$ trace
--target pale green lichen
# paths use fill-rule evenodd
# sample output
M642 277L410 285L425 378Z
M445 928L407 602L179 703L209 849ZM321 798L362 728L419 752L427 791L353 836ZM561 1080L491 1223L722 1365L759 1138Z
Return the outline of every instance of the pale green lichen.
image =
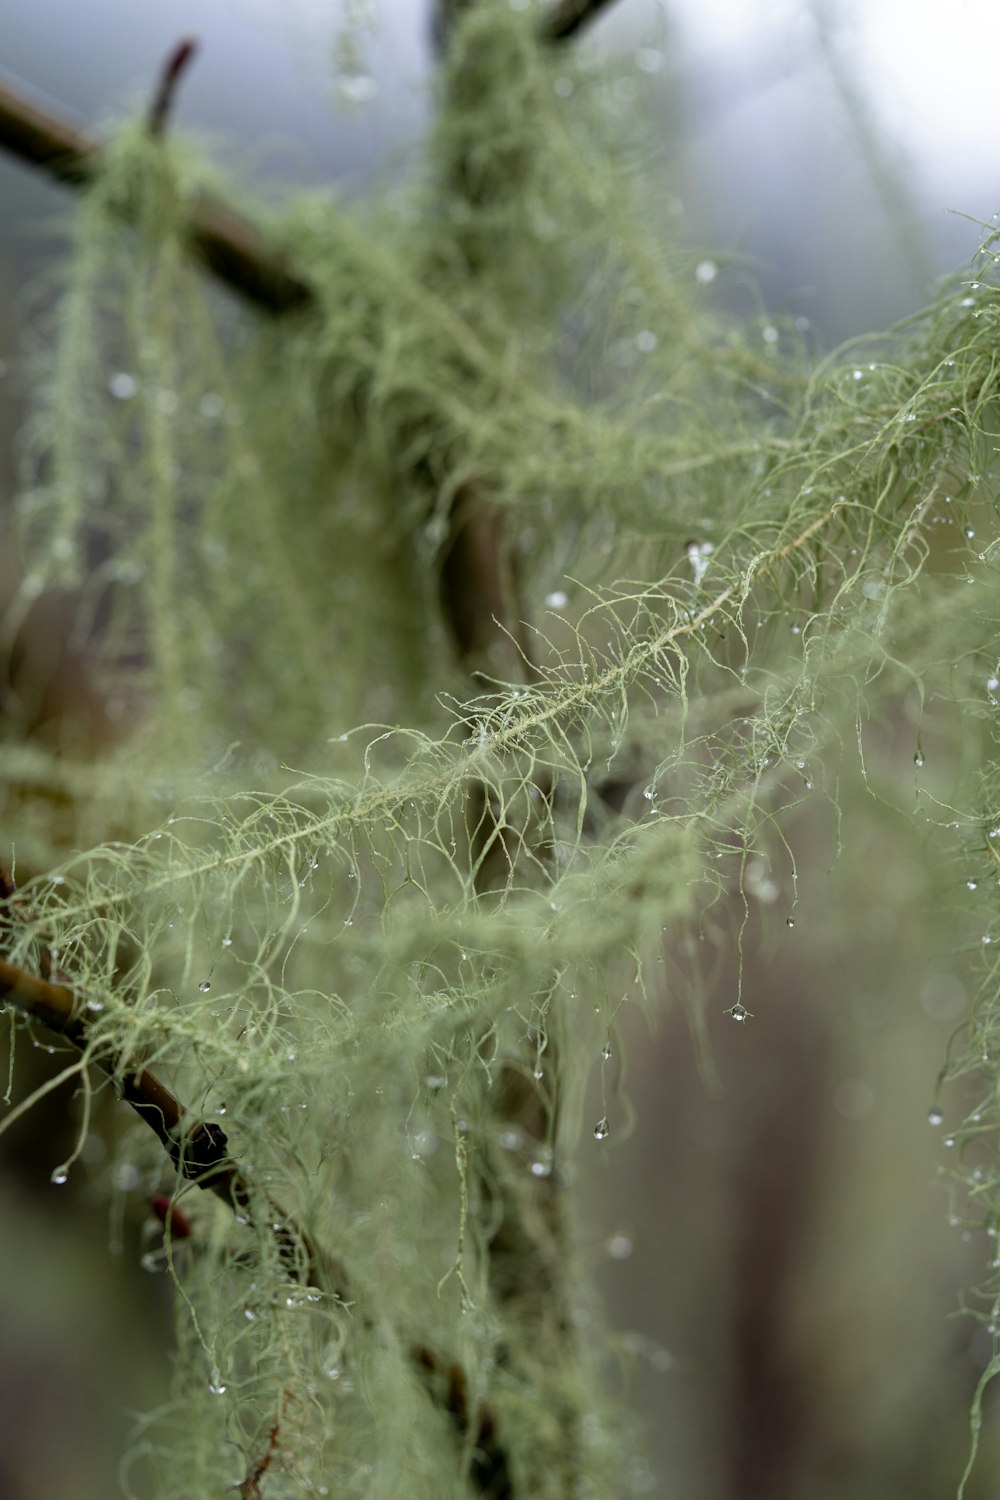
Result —
M597 1342L573 1336L581 1288L560 1172L585 1121L582 1091L623 1002L679 991L694 1014L690 932L732 931L722 898L743 895L734 942L751 941L751 887L772 866L800 879L785 823L829 753L863 735L865 715L927 683L965 703L996 652L994 542L965 545L959 518L993 514L998 294L985 272L973 294L956 284L899 335L839 352L810 373L792 334L725 327L708 312L690 254L661 244L608 143L593 74L567 99L527 21L504 6L472 12L455 45L426 169L403 201L352 209L318 199L294 207L277 233L316 301L285 325L264 327L208 294L184 249L184 219L197 170L174 148L124 130L86 201L59 321L50 393L33 425L35 468L20 507L33 592L49 582L78 591L81 639L131 732L102 768L11 748L0 774L27 817L41 784L65 797L57 818L17 837L34 870L3 939L10 960L37 972L46 948L92 1008L88 1050L121 1077L139 1059L164 1074L199 1119L223 1110L231 1147L257 1193L244 1226L212 1199L185 1189L196 1242L167 1244L179 1302L175 1399L141 1427L125 1471L128 1493L215 1497L252 1474L280 1424L266 1495L468 1496L477 1435L460 1439L413 1350L432 1347L494 1411L516 1496L622 1495L620 1424L605 1408ZM529 681L470 687L452 658L433 586L452 497L468 482L504 515L537 669ZM320 1252L314 1282L291 1279L268 1223L278 1202ZM993 967L973 1027L973 1063L993 1058ZM154 1163L158 1148L137 1130L127 1149ZM501 1268L501 1230L521 1258ZM78 1073L85 1099L100 1074Z

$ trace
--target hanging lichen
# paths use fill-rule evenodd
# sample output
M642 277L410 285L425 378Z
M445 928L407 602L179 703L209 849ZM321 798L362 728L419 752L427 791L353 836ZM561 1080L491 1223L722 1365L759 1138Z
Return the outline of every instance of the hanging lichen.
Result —
M187 251L186 229L201 170L175 147L130 128L113 141L86 199L32 435L21 517L30 597L55 584L79 598L77 634L119 719L120 743L101 765L85 766L12 747L1 772L27 821L46 777L64 793L59 820L17 834L34 875L3 908L3 954L20 972L56 975L78 1002L72 1073L86 1105L108 1075L122 1089L140 1067L166 1077L216 1155L175 1131L185 1228L165 1240L179 1307L175 1399L139 1429L125 1484L137 1496L281 1495L607 1497L625 1494L620 1423L602 1396L599 1341L577 1330L585 1285L576 1261L565 1163L576 1139L615 1134L613 1106L597 1122L583 1115L584 1087L622 1004L697 984L677 955L690 927L729 929L723 896L747 897L756 854L800 877L782 819L811 789L806 768L857 736L867 713L919 685L965 702L996 667L993 543L961 538L953 519L993 510L998 297L985 269L974 294L956 284L897 337L842 351L810 373L793 329L728 326L712 313L695 258L643 215L641 184L612 151L599 80L538 46L532 15L487 5L469 12L454 41L426 165L405 197L353 208L316 198L293 207L273 235L312 294L308 305L269 327L207 290ZM475 512L501 518L499 570L515 593L512 630L466 674L440 615L437 579L455 531ZM960 1066L996 1066L991 969ZM125 1149L168 1170L159 1144L138 1126ZM239 1173L220 1193L195 1193L224 1159ZM740 990L729 1014L747 1020L758 1006Z

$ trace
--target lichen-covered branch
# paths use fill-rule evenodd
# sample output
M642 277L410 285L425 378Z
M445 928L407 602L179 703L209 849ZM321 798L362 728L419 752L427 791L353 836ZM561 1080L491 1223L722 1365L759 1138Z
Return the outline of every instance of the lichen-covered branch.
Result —
M267 244L265 236L253 225L213 198L203 194L192 208L187 236L193 253L215 277L232 290L270 314L284 314L302 307L312 299L312 291ZM35 103L9 85L0 83L0 148L68 186L81 187L92 181L100 167L102 146L97 139ZM122 210L127 218L128 204Z
M93 1059L115 1082L120 1095L157 1137L175 1168L184 1178L212 1192L237 1214L244 1215L252 1209L255 1193L239 1166L230 1158L227 1135L217 1123L194 1120L160 1079L147 1068L129 1069L119 1075L112 1060L97 1053ZM86 1007L68 986L36 977L0 957L0 1000L34 1022L38 1022L82 1051L88 1049ZM314 1256L306 1236L273 1204L265 1205L282 1258L294 1279L303 1276L303 1252L311 1263ZM308 1267L310 1281L314 1266Z

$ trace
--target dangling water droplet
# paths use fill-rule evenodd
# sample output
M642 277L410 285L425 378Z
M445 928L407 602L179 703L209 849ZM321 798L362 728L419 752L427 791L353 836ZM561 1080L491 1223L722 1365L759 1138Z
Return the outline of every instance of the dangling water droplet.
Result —
M221 1378L218 1371L213 1371L209 1384L209 1390L214 1395L220 1395L225 1393L226 1389L225 1384L221 1382Z
M928 1117L928 1121L931 1126L938 1127L942 1125L944 1116L942 1111L938 1106L934 1106L929 1110Z
M209 992L211 988L210 980L206 979L199 983L198 988L200 992L205 993Z
M378 86L374 78L362 72L342 73L338 81L338 90L342 99L351 104L358 105L368 104L376 98L378 93Z
M965 883L968 890L975 891L978 887L978 879L974 878L968 878Z
M922 750L918 749L914 755L914 765L918 768L922 768L925 762Z
M693 572L694 582L696 586L700 585L709 565L709 556L714 550L714 544L710 542L699 543L693 540L686 543L686 553Z
M790 915L786 919L786 927L790 929L794 928L795 924L795 918Z
M603 1060L606 1061L610 1060L613 1054L612 1051L612 1046L610 1042L607 1042L604 1047L601 1054Z
M749 1011L738 1001L734 1006L729 1009L728 1013L733 1020L741 1023L745 1021L750 1015Z
M606 1117L602 1117L596 1124L593 1132L595 1140L601 1141L606 1139L610 1133L610 1127Z
M232 946L233 940L232 935L226 935L222 940L222 946L227 947Z
M156 1273L159 1268L159 1262L158 1257L155 1252L148 1252L143 1254L140 1260L141 1269L148 1273Z
M68 1169L65 1165L61 1165L53 1170L50 1176L51 1184L59 1186L64 1185L68 1179Z
M946 1136L943 1140L943 1145L947 1148L953 1148L956 1143L956 1138L953 1136Z

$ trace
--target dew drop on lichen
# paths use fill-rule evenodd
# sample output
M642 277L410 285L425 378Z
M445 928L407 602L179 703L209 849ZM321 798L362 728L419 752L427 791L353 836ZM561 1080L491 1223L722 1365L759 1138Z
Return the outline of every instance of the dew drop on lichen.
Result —
M59 1186L64 1185L68 1179L68 1170L65 1165L61 1165L53 1170L50 1177L52 1184Z
M928 1121L931 1126L938 1127L943 1123L943 1112L939 1107L935 1106L929 1110L928 1117Z
M209 992L211 987L209 979L205 979L199 983L198 987L200 992L205 993Z
M610 1133L610 1127L606 1117L602 1117L595 1125L593 1133L596 1140L601 1141L607 1138Z
M741 1023L745 1021L750 1015L749 1011L739 1002L729 1009L728 1013L733 1020Z

